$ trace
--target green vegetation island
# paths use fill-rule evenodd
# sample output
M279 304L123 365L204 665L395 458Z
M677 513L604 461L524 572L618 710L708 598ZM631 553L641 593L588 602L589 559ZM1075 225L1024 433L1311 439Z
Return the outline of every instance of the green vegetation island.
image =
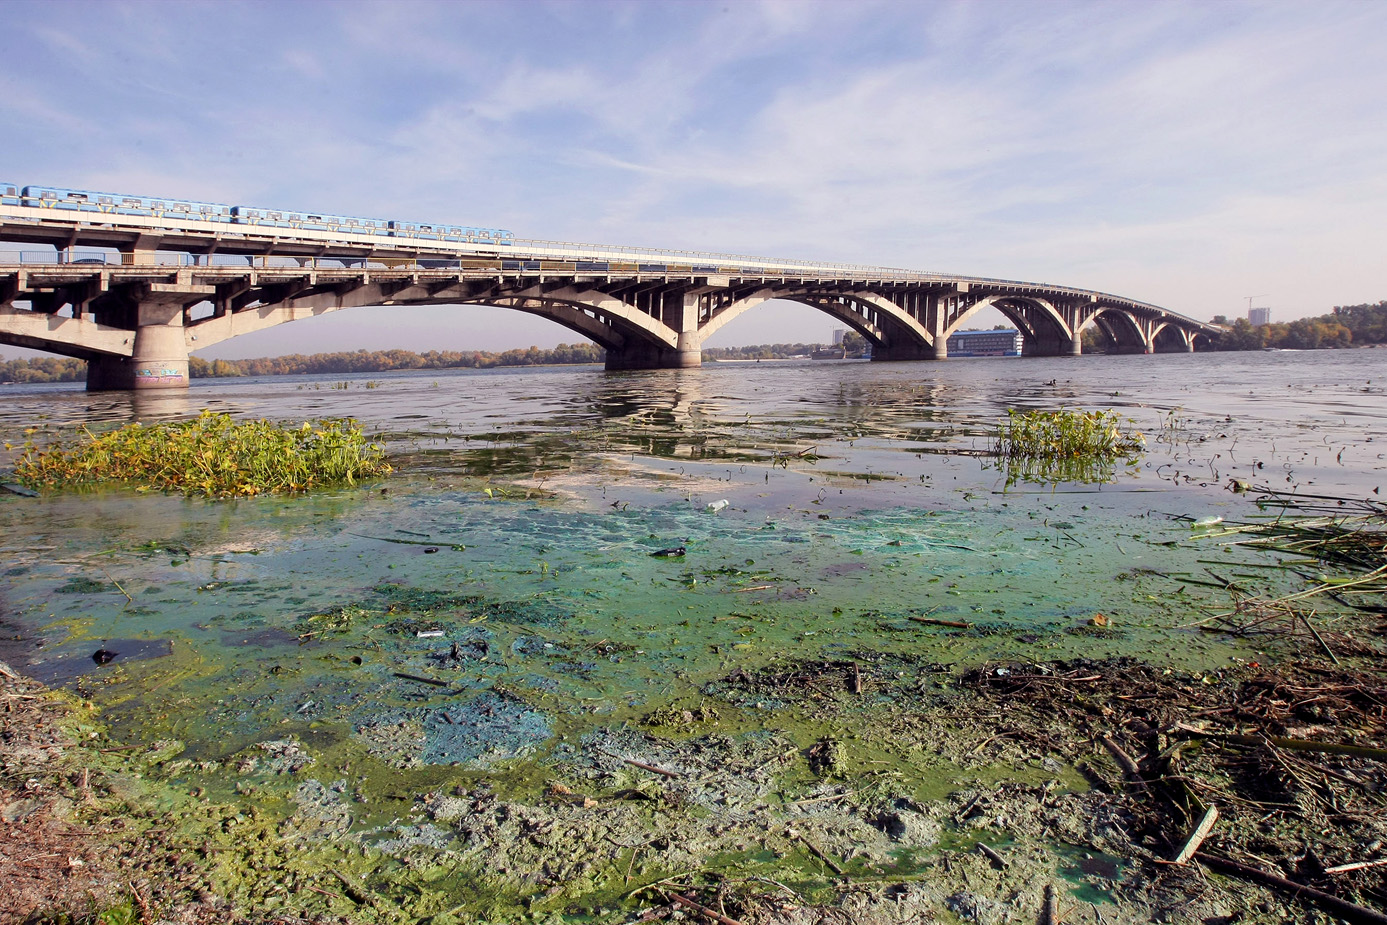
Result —
M606 352L596 344L561 344L549 350L533 346L502 351L430 351L422 354L406 350L356 351L234 360L210 360L190 356L189 368L192 379L301 374L341 375L416 369L481 368L603 363ZM1228 329L1214 349L1236 351L1272 349L1324 349L1387 344L1387 300L1372 304L1335 307L1331 313L1313 318L1254 326L1243 318L1230 321L1225 315L1214 316L1212 323ZM42 357L0 361L0 383L37 383L85 381L86 361L72 358ZM741 347L705 348L703 361L777 359L813 355L823 344L783 343ZM860 351L865 342L856 332L849 332L844 343L849 357ZM1086 342L1086 349L1102 349L1096 339Z

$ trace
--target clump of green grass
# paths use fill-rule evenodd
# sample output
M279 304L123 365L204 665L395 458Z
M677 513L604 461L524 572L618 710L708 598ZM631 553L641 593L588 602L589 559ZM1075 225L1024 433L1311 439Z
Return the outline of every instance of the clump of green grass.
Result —
M1040 459L1103 462L1134 456L1144 448L1145 437L1134 429L1135 422L1125 418L1112 411L1034 411L1022 412L1011 409L1000 428L995 447L997 455L1010 459Z
M289 428L263 420L236 422L229 414L206 412L187 422L146 425L135 423L98 435L83 426L74 445L26 443L14 467L17 479L33 489L55 489L98 484L124 484L141 491L160 490L223 498L285 492L301 492L328 484L353 483L358 479L380 476L392 471L384 459L384 448L367 440L356 420L323 420Z
M1136 423L1111 411L1009 411L1007 419L1000 426L992 447L993 453L1004 460L1008 487L1019 482L1042 484L1063 482L1102 483L1114 480L1117 461L1125 459L1128 466L1134 466L1145 444L1144 436L1134 429Z

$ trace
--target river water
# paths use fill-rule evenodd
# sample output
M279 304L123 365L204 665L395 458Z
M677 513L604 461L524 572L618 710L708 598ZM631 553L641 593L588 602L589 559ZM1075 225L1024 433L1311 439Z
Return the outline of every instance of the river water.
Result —
M794 362L712 363L699 370L609 374L597 368L542 368L199 381L185 394L89 394L73 386L0 386L0 431L11 443L36 425L60 428L189 417L205 408L286 421L353 416L389 445L397 471L385 481L299 497L217 502L112 490L32 498L1 492L3 659L43 680L72 687L101 706L121 740L175 742L190 760L218 760L256 743L292 736L323 758L432 779L448 771L524 781L564 743L666 707L690 707L720 678L770 665L848 660L964 668L988 661L1125 656L1202 672L1257 654L1248 644L1202 634L1190 625L1227 605L1226 579L1276 590L1271 561L1191 522L1208 516L1240 521L1275 515L1229 483L1332 496L1374 497L1387 479L1387 351L1344 351L947 361L943 363ZM1147 435L1141 457L1067 482L1007 469L986 453L997 422L1011 409L1116 409ZM776 725L774 703L741 718L746 728ZM95 649L116 653L107 665L93 662ZM950 629L911 617L971 624Z

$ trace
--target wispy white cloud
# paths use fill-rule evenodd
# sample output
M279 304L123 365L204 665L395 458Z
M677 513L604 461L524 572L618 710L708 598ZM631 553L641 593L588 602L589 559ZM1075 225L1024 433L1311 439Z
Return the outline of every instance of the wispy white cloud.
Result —
M1355 299L1384 297L1379 225L1387 206L1387 62L1387 7L1380 3L1174 2L1155 4L978 2L440 3L3 3L0 26L17 40L0 63L0 123L9 129L1 170L7 178L369 214L512 226L520 235L768 253L1046 280L1107 289L1198 314L1233 311L1249 287L1301 315Z

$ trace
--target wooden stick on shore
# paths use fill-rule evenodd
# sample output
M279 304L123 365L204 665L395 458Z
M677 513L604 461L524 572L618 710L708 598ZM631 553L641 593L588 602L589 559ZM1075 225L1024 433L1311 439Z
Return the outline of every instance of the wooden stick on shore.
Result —
M828 855L811 842L802 833L795 833L795 837L801 842L817 857L839 876L846 876L843 868L838 864Z
M1172 860L1173 864L1184 865L1194 856L1210 833L1218 817L1218 812L1216 806L1210 804L1188 839Z
M680 773L666 769L630 758L622 758L623 761L638 768L671 778L678 778L682 776Z
M1138 765L1116 742L1111 736L1105 734L1100 737L1101 741L1121 768L1129 782L1140 790L1146 790L1146 783L1140 772Z
M941 626L955 628L970 628L974 625L970 622L949 620L929 617L910 616L909 619L915 622L927 625Z
M1387 915L1372 909L1355 904L1319 890L1216 855L1199 852L1194 857L1201 863L1217 871L1260 883L1289 894L1301 902L1318 907L1336 917L1358 925L1387 925Z
M669 892L669 897L677 903L686 907L722 925L743 925L739 921L726 916L677 892Z

